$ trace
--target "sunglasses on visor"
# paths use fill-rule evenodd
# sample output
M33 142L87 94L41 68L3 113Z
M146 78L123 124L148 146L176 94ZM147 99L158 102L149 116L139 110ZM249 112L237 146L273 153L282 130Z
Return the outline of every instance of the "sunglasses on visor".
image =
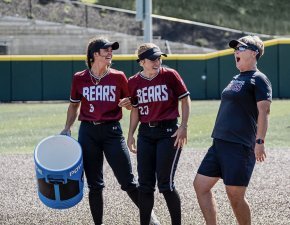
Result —
M240 45L242 46L235 47L234 50L237 51L241 51L242 52L248 50L257 51L257 49L250 46Z

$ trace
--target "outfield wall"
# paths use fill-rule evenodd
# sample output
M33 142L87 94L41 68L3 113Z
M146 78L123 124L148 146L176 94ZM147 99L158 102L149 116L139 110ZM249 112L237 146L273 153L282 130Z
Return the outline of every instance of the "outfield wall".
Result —
M57 100L69 100L69 95L72 75L77 71L82 70L86 68L84 55L35 55L15 56L11 55L9 56L0 56L0 81L0 101L4 102L17 101L34 101ZM233 50L227 49L228 50L219 51L212 53L188 55L170 55L163 60L163 64L175 69L181 74L191 94L191 100L219 99L221 92L233 76L238 73L233 56ZM265 54L259 61L258 68L267 75L273 85L273 98L290 98L290 89L288 86L290 83L290 39L280 39L276 40L265 41ZM140 68L137 62L135 55L115 55L113 58L113 68L124 71L128 77L136 73Z

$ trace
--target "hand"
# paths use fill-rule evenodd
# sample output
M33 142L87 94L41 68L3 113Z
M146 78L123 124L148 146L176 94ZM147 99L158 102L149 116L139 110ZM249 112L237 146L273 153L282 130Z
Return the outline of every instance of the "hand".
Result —
M263 162L266 158L265 148L264 144L256 144L255 147L254 151L255 153L256 161Z
M130 151L135 154L137 153L137 147L136 149L135 139L133 135L128 135L127 144Z
M174 145L174 146L178 148L176 149L181 149L186 143L187 145L187 128L185 126L181 125L171 137L176 137L176 139Z
M70 137L71 135L71 130L69 129L65 129L61 131L60 134L61 135L65 135Z
M130 97L126 97L128 98L124 98L120 100L118 106L120 107L124 107L129 110L132 108L132 103L131 105Z

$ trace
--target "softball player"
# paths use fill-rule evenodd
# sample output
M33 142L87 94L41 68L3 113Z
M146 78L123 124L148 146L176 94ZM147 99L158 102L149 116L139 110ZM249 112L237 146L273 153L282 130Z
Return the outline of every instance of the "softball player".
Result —
M161 67L162 59L159 57L167 55L160 51L159 47L151 43L146 43L139 46L137 51L138 55L138 61L143 70L139 72L128 81L130 95L133 107L130 117L130 124L127 143L131 152L137 153L139 184L139 199L140 221L140 225L148 225L150 220L150 216L154 203L154 195L156 180L159 190L164 196L170 213L172 224L177 225L181 224L181 213L180 198L174 184L174 177L182 147L186 143L187 137L187 125L190 108L189 92L177 71L167 68ZM180 127L177 123L177 119L179 116L178 103L181 99L182 118ZM138 131L137 150L135 144L134 133L140 120L141 123Z
M236 66L241 73L236 75L228 85L222 92L220 108L216 120L212 135L213 139L213 144L209 149L200 166L194 181L194 186L201 209L207 224L217 224L216 207L214 199L211 190L221 177L225 185L227 194L239 225L240 224L251 224L251 217L250 208L245 197L246 191L255 165L255 161L264 161L266 156L264 142L268 125L268 119L272 97L272 92L271 83L265 75L257 69L257 62L264 52L264 43L256 36L246 36L236 40L232 40L228 45L235 50L235 56Z
M82 147L84 168L89 189L89 203L94 222L98 225L103 223L103 188L105 187L103 177L103 161L105 156L115 175L120 185L122 190L126 191L129 196L136 205L138 204L138 193L137 186L132 172L131 163L127 146L123 136L121 127L119 121L122 117L122 112L121 107L125 107L131 110L131 104L128 98L128 91L127 80L123 72L115 70L110 67L112 59L112 51L119 48L118 42L109 42L108 40L100 38L95 38L90 40L87 49L87 63L88 69L76 73L73 77L70 99L70 103L68 108L65 128L60 134L70 134L70 130L77 116L81 122L79 130L78 140Z

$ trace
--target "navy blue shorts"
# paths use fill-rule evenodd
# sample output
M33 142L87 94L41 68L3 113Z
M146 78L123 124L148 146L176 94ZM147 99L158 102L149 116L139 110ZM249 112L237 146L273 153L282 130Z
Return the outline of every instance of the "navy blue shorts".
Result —
M213 145L209 149L202 162L199 168L197 173L203 175L211 177L218 177L222 178L225 185L238 186L248 186L256 161L255 157L254 150L244 145L237 143L229 142L218 139L213 139Z

